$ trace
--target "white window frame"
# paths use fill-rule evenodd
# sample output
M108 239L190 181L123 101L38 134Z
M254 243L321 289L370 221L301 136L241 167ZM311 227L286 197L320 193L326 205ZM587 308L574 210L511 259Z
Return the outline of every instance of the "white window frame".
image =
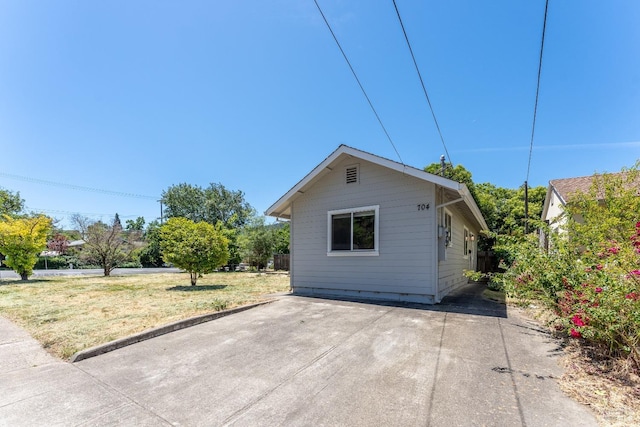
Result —
M336 210L327 211L327 256L379 256L379 226L380 222L379 213L379 205L372 205L374 206L369 206ZM374 211L374 249L340 250L333 251L331 248L332 244L332 216L335 215L351 213L352 215L351 246L353 246L353 214L364 211Z

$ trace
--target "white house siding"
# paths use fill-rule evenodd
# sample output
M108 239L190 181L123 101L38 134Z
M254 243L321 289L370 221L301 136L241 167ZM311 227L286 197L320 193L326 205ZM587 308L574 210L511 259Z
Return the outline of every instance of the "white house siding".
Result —
M566 221L561 216L565 210L563 208L564 204L558 196L555 191L551 190L551 194L550 201L544 220L549 222L551 229L556 230L563 225Z
M452 216L452 245L446 249L446 259L441 259L438 263L438 288L437 303L445 296L455 289L468 283L468 279L463 275L463 270L475 269L475 262L472 261L477 255L477 242L479 230L473 227L470 222L465 219L460 212L457 203L446 207ZM468 243L468 248L472 250L472 255L464 255L464 226L468 229L470 233L476 236L476 240Z
M347 159L337 166L309 189L306 193L295 199L292 205L292 286L296 293L389 299L433 303L436 292L435 274L433 266L436 232L435 185L384 167L364 161ZM327 256L327 212L333 210L363 207L379 204L379 256ZM345 183L345 168L355 163L359 164L359 183L350 184ZM430 204L430 209L418 210L418 204Z

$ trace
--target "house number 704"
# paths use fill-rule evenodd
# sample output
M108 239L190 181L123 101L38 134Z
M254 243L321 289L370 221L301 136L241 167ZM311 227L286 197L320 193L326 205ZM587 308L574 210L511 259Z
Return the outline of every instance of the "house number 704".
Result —
M417 205L418 209L418 211L422 211L427 210L429 209L429 205L428 203L426 204L422 203L424 204L419 204Z

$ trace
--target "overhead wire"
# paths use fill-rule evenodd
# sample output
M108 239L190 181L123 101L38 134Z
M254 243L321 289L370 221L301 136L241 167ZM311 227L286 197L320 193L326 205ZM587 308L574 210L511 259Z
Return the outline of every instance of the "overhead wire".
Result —
M526 179L525 182L528 182L529 178L532 157L534 138L537 115L540 85L544 46L545 39L548 10L549 0L546 0L545 7L543 25L539 58L536 91L531 137L529 150Z
M372 102L366 92L351 63L337 38L326 17L317 1L318 0L314 0L314 2L332 36L344 58L369 105L388 139L400 161L400 163L404 165L404 163L392 139L383 123Z
M424 93L426 99L434 122L448 160L449 164L453 164L446 146L443 135L436 117L434 109L429 96L423 79L416 60L413 50L406 31L398 8L395 0L393 0L393 4L404 36L410 53Z
M108 217L113 216L113 214L99 213L75 212L62 210L52 209L44 209L27 206L25 206L24 211L30 211L40 213L58 214L69 215L73 215L77 214L90 217ZM133 214L129 215L124 215L118 214L119 218L123 219L132 218L138 218L144 215L137 215Z
M143 199L156 201L160 197L115 191L70 184L57 182L36 178L0 172L0 176L12 179L59 187L66 188L74 190L90 192L105 194L115 196Z

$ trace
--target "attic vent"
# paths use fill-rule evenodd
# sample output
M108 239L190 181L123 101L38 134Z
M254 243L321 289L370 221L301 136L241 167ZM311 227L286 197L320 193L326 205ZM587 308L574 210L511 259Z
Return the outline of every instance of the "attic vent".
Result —
M357 183L358 181L358 166L356 165L354 166L350 166L346 168L346 183L348 184L353 183Z

